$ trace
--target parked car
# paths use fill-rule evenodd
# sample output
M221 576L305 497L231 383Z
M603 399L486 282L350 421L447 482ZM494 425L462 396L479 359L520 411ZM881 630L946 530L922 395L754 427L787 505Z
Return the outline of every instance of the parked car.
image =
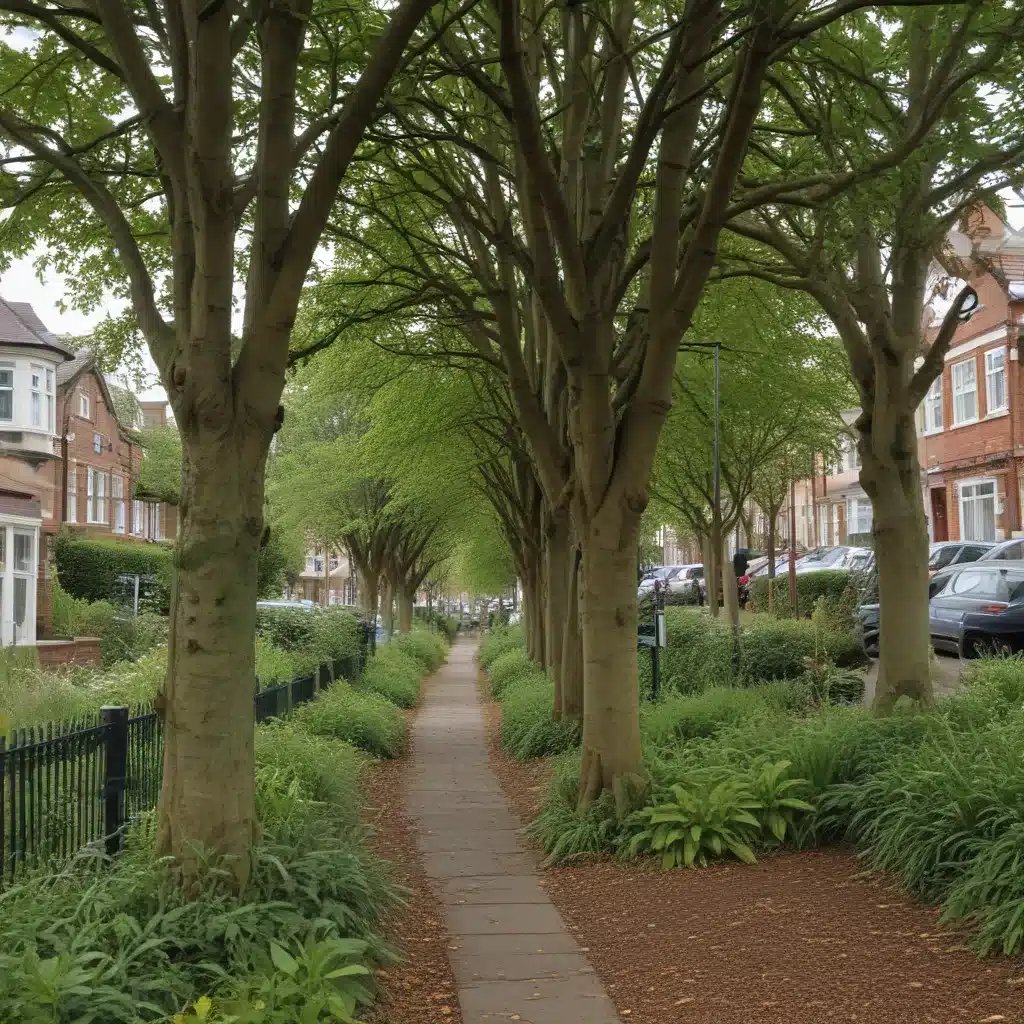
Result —
M860 604L856 609L857 629L864 652L870 657L877 657L879 653L880 637L880 605L876 603Z
M667 580L667 590L674 594L696 594L704 574L704 568L702 564L689 564L677 567L678 571Z
M795 570L798 574L843 568L843 563L850 551L859 550L844 546L839 546L810 553L798 562Z
M871 572L875 566L875 556L873 550L866 548L851 548L844 557L841 568L854 572Z
M766 556L763 560L757 560L761 563L755 567L748 567L748 578L751 580L761 577L768 576L769 560ZM775 575L781 575L788 570L789 558L787 553L776 556L775 569ZM798 565L800 560L800 555L797 559Z
M962 565L966 561L988 562L993 560L1006 561L1017 561L1024 560L1024 539L1011 539L999 543L979 542L962 542L977 548L984 548L984 552L973 559L962 559L958 562L939 569L932 574L929 589L929 596L935 596L943 588L948 580Z
M670 565L654 567L648 570L642 578L638 587L638 598L641 599L655 589L656 584L660 583L667 588L670 583L684 567L679 565Z
M946 579L942 589L930 600L930 631L933 648L968 658L976 657L987 651L1015 653L1024 649L1024 561L997 559L986 562L981 560L954 570Z
M929 551L929 575L933 576L937 572L950 566L962 564L979 560L997 545L991 542L957 541L948 541L931 544Z

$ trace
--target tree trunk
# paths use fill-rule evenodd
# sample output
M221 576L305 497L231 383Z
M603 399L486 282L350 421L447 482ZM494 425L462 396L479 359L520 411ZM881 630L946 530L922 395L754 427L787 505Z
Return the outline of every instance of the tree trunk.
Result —
M773 611L774 600L773 596L775 572L776 525L774 515L769 514L767 537L767 543L768 565L767 569L768 579L768 611L770 615Z
M616 528L604 529L597 523L581 534L582 562L581 601L584 672L584 708L579 804L583 808L607 790L613 793L619 813L631 808L646 784L639 733L636 639L637 632L636 545L635 530L626 530L617 522Z
M390 639L394 631L394 587L391 579L385 578L381 613L382 619L382 623L386 636Z
M574 545L570 553L571 560L566 598L565 618L562 649L561 676L561 719L581 722L583 718L584 702L582 633L580 626L579 587L580 560L579 548Z
M414 614L415 588L400 586L398 590L399 622L399 632L408 634L412 628Z
M545 538L545 570L544 575L545 589L544 612L545 618L543 667L552 673L554 681L554 696L553 717L557 720L562 717L564 703L562 679L563 661L563 647L568 601L570 559L575 555L570 553L570 527L566 516L546 516L547 526Z
M870 440L866 438L861 450L864 463L861 480L873 504L873 531L878 572L880 615L880 654L873 710L882 713L888 712L899 698L905 696L921 704L930 704L934 698L930 675L930 643L928 585L928 539L916 447L908 442L901 446L900 458L885 465L870 452Z
M210 432L182 425L182 483L166 677L158 702L164 717L164 765L155 848L157 855L173 857L185 887L189 889L212 853L220 857L241 887L248 876L250 850L257 833L254 787L254 741L255 631L258 552L263 526L264 461L267 442L235 430Z

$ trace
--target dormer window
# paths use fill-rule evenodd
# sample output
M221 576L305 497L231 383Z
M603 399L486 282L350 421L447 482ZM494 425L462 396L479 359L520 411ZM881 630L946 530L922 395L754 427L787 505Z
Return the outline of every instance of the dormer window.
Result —
M78 396L79 398L79 416L86 419L90 419L90 397L86 391L80 391Z

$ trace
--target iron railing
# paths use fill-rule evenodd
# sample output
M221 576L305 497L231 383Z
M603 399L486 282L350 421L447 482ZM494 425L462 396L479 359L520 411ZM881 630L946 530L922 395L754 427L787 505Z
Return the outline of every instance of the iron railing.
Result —
M34 864L66 858L92 845L114 856L120 849L124 826L157 804L162 780L163 758L163 719L154 710L140 709L133 713L126 707L107 707L97 716L85 720L14 730L9 737L0 736L0 887ZM370 648L369 638L363 630L359 652L321 667L315 673L257 691L253 697L256 723L285 715L295 706L313 699L321 689L340 679L355 681L360 675Z

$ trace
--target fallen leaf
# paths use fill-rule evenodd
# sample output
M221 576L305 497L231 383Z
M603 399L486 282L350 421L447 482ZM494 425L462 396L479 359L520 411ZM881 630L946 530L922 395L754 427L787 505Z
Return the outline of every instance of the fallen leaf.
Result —
M687 996L688 997L683 997L675 1001L674 1005L678 1006L687 1004L695 1001L695 997Z
M1007 1019L1004 1015L999 1014L995 1014L984 1018L980 1022L980 1024L995 1024L995 1022L1004 1021Z
M912 988L923 988L923 983L918 981L913 981L908 984Z

